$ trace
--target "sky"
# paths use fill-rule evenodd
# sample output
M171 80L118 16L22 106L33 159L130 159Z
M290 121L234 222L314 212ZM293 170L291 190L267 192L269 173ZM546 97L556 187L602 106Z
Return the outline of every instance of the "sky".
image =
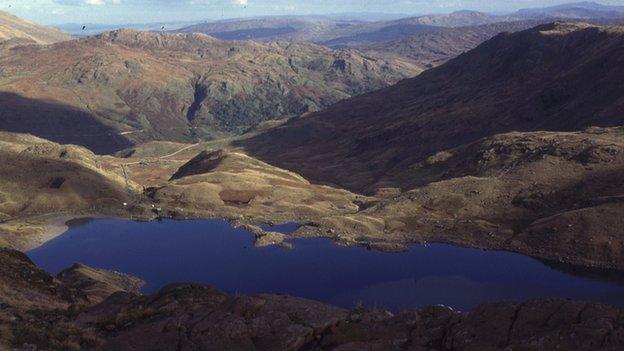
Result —
M174 22L222 19L271 15L294 15L356 13L362 12L413 15L431 13L443 13L466 9L488 12L509 12L522 8L551 6L576 1L567 0L0 0L0 9L29 20L45 24L82 23L119 24L161 22ZM616 5L624 5L624 0L598 0L601 4Z

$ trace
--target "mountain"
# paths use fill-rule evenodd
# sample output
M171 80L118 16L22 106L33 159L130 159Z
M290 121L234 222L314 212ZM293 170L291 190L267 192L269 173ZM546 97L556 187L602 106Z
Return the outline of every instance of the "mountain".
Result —
M446 27L459 27L479 25L489 23L500 22L504 17L497 16L477 11L464 10L462 11L458 11L447 14L435 14L419 16L401 19L388 23L392 24L416 24Z
M271 41L280 40L294 42L313 42L334 48L354 47L398 40L430 33L435 33L436 29L480 26L506 22L520 22L529 20L552 21L556 19L580 19L597 22L624 18L624 6L608 6L590 2L580 2L549 7L525 9L506 15L497 15L467 10L443 14L431 14L402 18L372 21L360 20L356 17L340 16L314 16L268 17L244 19L236 19L193 25L179 29L178 32L187 33L198 32L229 40L244 40Z
M445 149L453 148L489 135L515 130L578 130L591 125L606 126L622 124L623 92L618 82L623 78L624 31L622 27L600 27L582 24L550 24L514 34L504 33L439 67L386 89L347 100L321 112L291 121L285 125L249 141L248 146L282 165L297 165L299 173L355 189L371 187L380 180L399 186L388 174L393 169L408 169L411 165ZM346 174L367 175L362 181L353 182Z
M214 37L226 40L255 40L266 41L283 40L293 42L315 42L330 39L334 37L334 33L348 27L360 24L365 22L354 20L333 19L325 17L309 16L311 17L295 16L267 17L243 19L236 19L207 23L198 24L182 28L176 31L182 33L202 33L210 35Z
M515 17L534 18L548 18L571 19L595 19L600 18L604 19L615 18L624 18L624 6L610 6L592 2L578 2L576 3L569 3L550 7L522 9L511 15Z
M485 41L503 32L514 32L531 28L541 22L535 21L501 22L490 24L453 28L438 28L434 30L424 31L406 38L378 43L354 42L341 40L344 46L355 47L363 51L377 53L381 52L397 54L401 57L409 58L423 67L428 68L437 66L459 55L476 47ZM362 37L367 41L372 37Z
M347 35L330 40L321 42L324 45L333 48L345 48L362 46L371 44L398 40L402 40L399 38L409 38L413 36L417 36L422 34L435 33L441 28L430 25L403 23L397 23L395 24L389 24L378 29L366 28L356 32L354 35Z
M35 24L24 20L5 12L0 11L0 42L11 39L26 39L39 44L47 44L64 41L72 39L71 36L56 29Z
M363 24L347 27L333 33L334 38L330 40L324 40L321 44L331 47L348 47L366 44L398 40L409 37L416 34L434 32L442 28L450 28L472 26L504 21L508 18L495 16L475 11L460 11L447 14L436 14L404 18L390 21L383 21Z
M17 47L0 54L0 125L3 130L30 133L55 141L84 145L97 152L113 152L147 140L191 141L240 133L263 120L285 118L321 109L348 97L384 87L420 72L420 68L400 59L366 56L356 51L335 51L311 44L232 42L223 41L201 34L169 34L120 30L93 37L41 47Z
M283 125L234 143L254 156L275 166L293 171L312 181L371 195L378 199L364 203L356 215L337 217L323 224L340 228L338 238L349 238L363 244L413 241L447 242L466 246L517 251L533 256L565 263L620 269L624 268L622 225L624 182L624 91L620 83L624 77L624 28L564 23L540 25L522 32L500 34L476 48L440 66L391 87L343 101L323 111L292 119Z
M196 24L198 21L180 21L178 22L164 22L142 23L130 23L121 25L117 24L84 23L67 23L56 25L55 27L76 37L90 36L99 34L124 28L125 29L131 29L145 31L153 31L160 32L164 30L169 31Z
M34 230L32 234L28 225L13 226L8 220L28 216L35 216L45 213L60 216L67 213L98 212L115 215L124 209L123 202L130 202L134 195L140 193L140 188L134 183L125 179L121 168L111 166L109 162L103 160L84 148L71 145L61 145L28 135L0 132L0 220L3 224L0 246L8 244L13 247L27 248L32 247L33 243L41 240L41 230ZM39 239L32 241L32 236Z
M204 33L218 38L232 40L253 40L266 41L283 40L293 42L314 42L337 47L341 46L341 39L352 41L368 37L367 41L379 42L408 36L426 30L430 30L436 27L454 27L476 25L495 22L498 17L474 11L461 11L449 14L429 15L385 21L361 21L355 20L313 16L309 17L300 16L296 17L268 17L248 19L231 20L194 25L180 29L177 32L188 33Z

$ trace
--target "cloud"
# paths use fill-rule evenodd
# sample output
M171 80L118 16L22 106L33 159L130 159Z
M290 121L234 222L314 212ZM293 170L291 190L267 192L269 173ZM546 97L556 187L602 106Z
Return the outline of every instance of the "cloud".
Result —
M248 0L233 0L234 3L238 5L244 6L248 5Z
M121 4L121 0L55 0L56 3L63 5L74 6L95 5L119 4Z

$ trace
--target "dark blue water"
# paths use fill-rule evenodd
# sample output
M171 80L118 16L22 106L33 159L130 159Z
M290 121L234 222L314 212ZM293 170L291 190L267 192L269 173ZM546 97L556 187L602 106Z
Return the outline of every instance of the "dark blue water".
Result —
M624 305L624 279L618 276L609 278L589 278L561 272L537 260L514 253L476 250L444 245L413 245L407 253L384 253L357 247L340 247L325 239L293 239L294 249L290 250L279 247L257 248L253 247L253 236L244 230L232 228L227 222L218 220L187 221L137 222L121 220L94 220L73 227L63 235L28 253L35 263L52 273L57 273L76 262L99 268L116 270L143 278L147 283L143 291L150 293L169 283L180 282L206 283L229 293L282 293L319 300L348 308L358 305L395 310L437 304L442 304L465 310L470 309L482 302L500 300L523 300L540 297L565 297Z

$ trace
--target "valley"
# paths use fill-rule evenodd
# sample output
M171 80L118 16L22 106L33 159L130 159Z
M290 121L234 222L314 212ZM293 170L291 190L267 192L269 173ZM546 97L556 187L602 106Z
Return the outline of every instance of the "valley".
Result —
M13 31L0 31L0 349L85 350L211 349L270 350L315 350L620 349L624 344L624 95L624 26L617 25L624 15L621 7L581 3L497 15L468 11L376 21L310 16L255 18L198 24L172 31L148 32L123 28L77 39L60 36L52 29L12 24Z
M224 42L202 34L167 34L120 30L93 37L46 46L18 46L1 55L0 100L4 108L0 113L0 121L6 131L29 133L58 142L83 145L98 153L112 153L139 143L154 140L188 142L200 138L218 138L241 133L266 120L285 118L320 109L348 97L383 87L419 73L423 70L407 60L369 56L353 51L336 51L310 44L261 44L249 42ZM40 117L41 111L45 111L45 120ZM46 88L32 90L33 86Z

